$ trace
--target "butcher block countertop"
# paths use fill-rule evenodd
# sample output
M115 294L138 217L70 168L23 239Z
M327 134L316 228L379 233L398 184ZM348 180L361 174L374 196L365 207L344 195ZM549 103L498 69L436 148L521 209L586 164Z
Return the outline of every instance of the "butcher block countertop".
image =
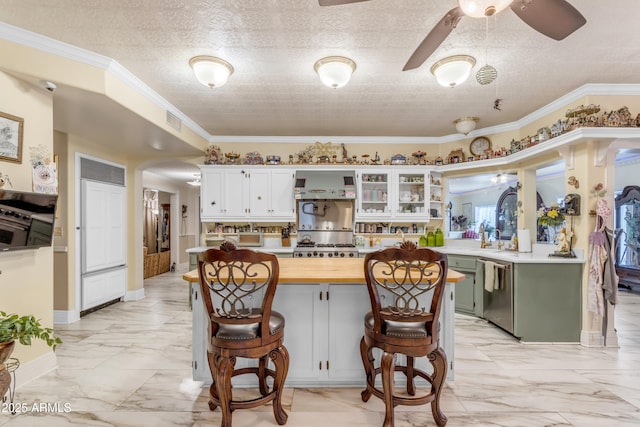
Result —
M278 258L280 271L279 278L279 283L365 283L364 272L364 258L334 258L330 259L324 258ZM447 275L447 282L458 282L464 279L464 274L449 269ZM197 270L193 270L183 274L183 279L189 282L198 282L199 279Z

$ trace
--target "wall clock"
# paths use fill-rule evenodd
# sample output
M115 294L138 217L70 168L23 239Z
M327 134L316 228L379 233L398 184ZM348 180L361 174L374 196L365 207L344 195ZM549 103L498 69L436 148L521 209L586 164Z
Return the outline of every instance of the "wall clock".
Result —
M483 136L479 136L472 140L469 147L470 151L473 156L480 156L491 150L491 142L489 138Z

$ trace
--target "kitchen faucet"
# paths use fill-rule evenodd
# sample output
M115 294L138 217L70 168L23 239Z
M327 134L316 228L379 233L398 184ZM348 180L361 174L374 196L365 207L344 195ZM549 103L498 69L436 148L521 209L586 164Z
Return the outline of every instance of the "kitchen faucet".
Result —
M481 248L486 248L491 247L491 242L486 240L485 235L485 228L483 223L481 223L479 228L479 232L481 236Z
M504 245L500 238L501 234L501 233L500 229L496 228L495 231L495 238L497 241L497 246L498 250L502 250L503 245Z

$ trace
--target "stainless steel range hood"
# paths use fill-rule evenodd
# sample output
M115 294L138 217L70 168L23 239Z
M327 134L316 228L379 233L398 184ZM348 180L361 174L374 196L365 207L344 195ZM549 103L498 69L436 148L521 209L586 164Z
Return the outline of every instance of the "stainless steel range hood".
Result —
M356 199L356 186L355 171L344 170L326 171L301 170L296 172L295 179L294 195L296 199Z

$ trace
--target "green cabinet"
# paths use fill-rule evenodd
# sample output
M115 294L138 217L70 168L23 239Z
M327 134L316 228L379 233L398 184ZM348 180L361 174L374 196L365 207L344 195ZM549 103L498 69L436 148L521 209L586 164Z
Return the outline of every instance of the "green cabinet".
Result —
M582 297L582 274L583 264L575 263L550 263L546 264L534 263L514 263L514 335L524 342L580 342Z
M455 311L459 313L479 316L483 316L483 296L482 292L483 286L483 278L478 270L479 266L476 257L455 255L448 255L449 268L459 272L465 274L465 280L455 283Z

